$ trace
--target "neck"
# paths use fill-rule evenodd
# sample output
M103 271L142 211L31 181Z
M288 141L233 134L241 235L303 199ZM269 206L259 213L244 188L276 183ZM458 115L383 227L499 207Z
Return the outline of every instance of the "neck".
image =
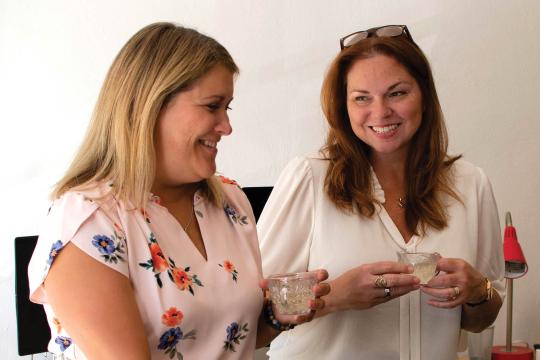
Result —
M374 171L382 187L385 191L389 190L396 193L401 197L405 196L406 188L405 170L406 162L406 153L400 153L398 154L384 155L378 154L369 158Z
M195 192L199 189L201 183L191 183L189 184L185 184L173 186L169 186L161 184L154 184L152 188L152 193L160 198L162 204L167 207L172 205L184 203L192 203Z

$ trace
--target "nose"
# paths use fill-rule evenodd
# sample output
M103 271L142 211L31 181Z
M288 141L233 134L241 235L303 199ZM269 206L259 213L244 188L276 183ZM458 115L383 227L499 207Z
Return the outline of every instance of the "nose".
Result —
M375 100L372 104L372 116L376 119L382 119L386 118L392 114L392 109L389 105L385 100L386 99L377 99L379 100Z
M232 126L231 126L228 114L225 112L219 119L215 129L220 135L225 136L230 135L232 132Z

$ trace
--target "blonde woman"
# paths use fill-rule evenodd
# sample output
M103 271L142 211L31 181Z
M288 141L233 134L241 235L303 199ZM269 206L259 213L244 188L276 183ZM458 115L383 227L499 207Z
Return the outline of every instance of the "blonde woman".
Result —
M156 23L143 28L130 39L113 62L101 91L87 135L71 166L52 192L53 202L29 267L31 299L45 306L52 333L49 350L70 359L215 359L220 358L243 359L252 357L256 345L264 345L281 331L308 320L310 316L284 317L277 314L271 327L259 319L266 313L271 320L272 309L263 311L261 264L253 214L247 198L233 181L215 176L217 147L221 138L232 133L228 112L233 96L233 80L238 68L227 51L213 39L190 29L167 23ZM317 296L328 293L328 285L316 285ZM317 299L310 304L313 310L323 308L322 300ZM320 281L327 275L321 270L318 274Z

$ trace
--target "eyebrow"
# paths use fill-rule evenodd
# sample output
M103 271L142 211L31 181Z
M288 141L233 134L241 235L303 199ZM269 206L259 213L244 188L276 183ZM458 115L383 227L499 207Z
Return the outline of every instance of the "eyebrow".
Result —
M212 95L204 97L200 100L204 101L213 100L222 101L226 101L227 99L225 96L219 95ZM231 97L228 101L228 103L232 102L232 101L234 98L235 97Z
M400 85L403 84L410 84L406 81L399 81L389 87L387 90L388 91L390 91L394 89ZM351 92L357 92L362 93L369 94L369 92L365 90L359 89L352 89Z

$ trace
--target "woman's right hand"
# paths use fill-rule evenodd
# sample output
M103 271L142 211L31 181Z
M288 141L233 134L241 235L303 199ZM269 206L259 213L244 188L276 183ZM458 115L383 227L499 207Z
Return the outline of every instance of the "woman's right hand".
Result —
M383 261L369 264L365 264L347 271L333 281L329 281L332 290L330 294L324 298L326 306L323 312L328 313L337 311L353 309L358 310L367 309L398 297L420 288L420 281L417 277L412 275L413 267L409 265L391 261Z

